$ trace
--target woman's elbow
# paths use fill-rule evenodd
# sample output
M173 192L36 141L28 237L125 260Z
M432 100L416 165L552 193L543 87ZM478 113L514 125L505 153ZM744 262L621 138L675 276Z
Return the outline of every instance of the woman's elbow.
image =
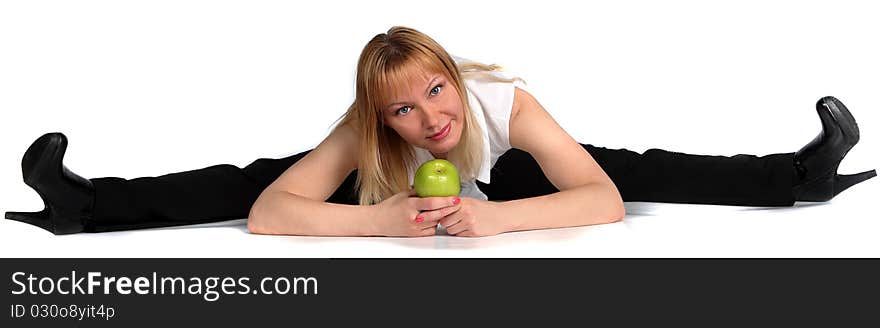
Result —
M256 203L250 210L248 215L247 222L247 229L249 233L254 234L272 234L270 230L268 229L265 215L259 213L257 209Z
M612 223L619 222L623 221L623 220L626 215L626 210L622 202L618 202L620 203L615 203L615 206L610 210L610 214L608 216L608 223Z
M612 184L611 188L613 192L611 198L608 215L607 214L608 223L611 223L623 221L623 220L626 215L626 209L623 202L622 198L619 192L616 187Z
M257 218L250 214L247 220L247 231L252 234L267 234L264 228L259 222Z

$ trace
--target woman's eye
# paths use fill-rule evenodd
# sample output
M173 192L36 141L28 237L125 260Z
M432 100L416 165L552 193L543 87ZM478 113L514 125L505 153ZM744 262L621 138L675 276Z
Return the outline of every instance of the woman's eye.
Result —
M397 114L400 115L404 115L410 111L411 111L411 107L409 106L403 106L397 110Z
M412 110L412 107L408 106L403 106L398 109L395 113L397 115L405 115ZM442 84L438 84L438 85L431 89L430 94L432 96L436 96L441 90L443 86Z

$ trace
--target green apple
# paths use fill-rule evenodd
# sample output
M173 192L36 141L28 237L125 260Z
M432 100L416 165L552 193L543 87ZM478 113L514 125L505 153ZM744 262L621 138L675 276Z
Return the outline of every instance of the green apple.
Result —
M458 169L449 161L442 159L433 159L422 164L417 170L414 176L414 188L419 197L442 197L457 196L460 192L460 179Z

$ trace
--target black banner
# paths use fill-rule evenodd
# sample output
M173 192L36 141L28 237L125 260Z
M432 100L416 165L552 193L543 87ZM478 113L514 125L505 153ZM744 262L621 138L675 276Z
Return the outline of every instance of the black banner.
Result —
M780 323L791 323L791 316L808 317L839 311L832 319L835 324L872 314L880 305L880 261L871 259L282 259L2 259L6 289L3 295L6 327L33 326L154 326L158 324L217 324L222 325L264 323L378 324L429 318L441 322L460 322L462 315L518 321L522 318L594 318L614 313L631 314L614 320L641 320L647 318L691 318L708 315L724 322L756 316L781 319Z

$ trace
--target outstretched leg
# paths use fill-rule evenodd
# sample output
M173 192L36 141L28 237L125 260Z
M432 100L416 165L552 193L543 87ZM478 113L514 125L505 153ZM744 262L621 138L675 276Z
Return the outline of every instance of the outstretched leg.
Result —
M859 130L852 113L835 97L824 97L817 102L816 109L822 122L823 130L817 137L796 153L773 154L759 157L754 155L718 156L693 155L656 149L649 150L642 154L623 149L614 150L582 144L617 186L624 201L640 201L751 206L791 206L796 201L826 201L853 185L876 176L876 172L872 170L853 175L839 175L836 170L845 155L859 140ZM517 149L512 149L499 158L492 171L491 184L477 183L490 199L499 200L517 199L542 195L558 191L546 177L535 160L527 153Z
M794 202L791 191L794 174L793 153L771 155L760 157L749 155L738 155L730 157L693 155L652 149L641 154L623 149L609 149L582 144L616 185L624 201L632 201L759 206L791 206ZM490 199L505 200L540 196L558 191L542 172L537 162L526 152L512 148L500 158L492 171L491 184L479 186L487 188Z
M312 150L279 159L262 158L252 163L243 169L229 164L216 165L198 170L170 174L157 177L147 177L128 180L117 178L101 178L91 180L95 184L96 196L93 220L95 231L127 230L154 227L203 223L246 218L252 205L263 190L282 174L287 169ZM347 203L356 198L353 187L356 175L351 175L327 201L341 203Z
M37 213L6 212L6 218L33 224L56 234L65 234L81 232L99 232L194 224L246 218L253 203L262 191L295 162L304 157L311 150L280 159L259 159L243 169L227 164L211 166L201 169L158 176L129 179L109 177L86 180L69 171L62 163L67 144L67 138L61 133L49 133L37 139L24 155L22 165L25 182L38 192L46 205L46 209ZM356 170L342 184L328 200L329 202L355 204L357 198L354 187Z

